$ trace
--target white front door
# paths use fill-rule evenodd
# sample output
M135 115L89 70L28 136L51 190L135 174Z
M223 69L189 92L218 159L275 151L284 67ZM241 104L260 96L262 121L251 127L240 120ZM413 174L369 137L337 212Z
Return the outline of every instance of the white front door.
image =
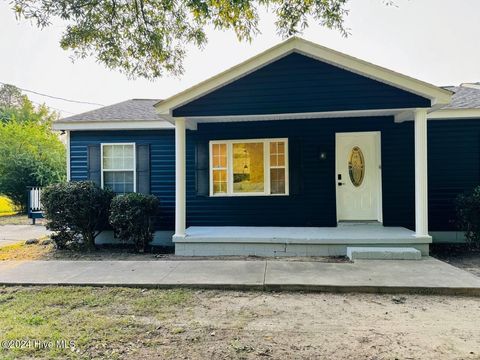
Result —
M381 198L381 175L380 132L357 132L353 133L336 133L336 177L337 221L371 220L382 221Z

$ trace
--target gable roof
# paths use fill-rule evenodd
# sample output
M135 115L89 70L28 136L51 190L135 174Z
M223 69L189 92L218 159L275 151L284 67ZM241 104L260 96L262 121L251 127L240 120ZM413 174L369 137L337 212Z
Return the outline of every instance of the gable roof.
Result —
M173 110L236 80L276 60L295 52L308 56L358 74L387 84L431 100L431 105L437 108L449 103L452 92L447 89L440 88L422 81L409 77L359 59L316 44L297 37L293 37L252 58L194 86L160 102L155 105L159 114L171 116Z
M131 99L122 102L107 106L83 113L60 119L59 122L99 121L124 121L133 120L131 121L140 120L164 120L155 110L154 105L160 101L159 99Z

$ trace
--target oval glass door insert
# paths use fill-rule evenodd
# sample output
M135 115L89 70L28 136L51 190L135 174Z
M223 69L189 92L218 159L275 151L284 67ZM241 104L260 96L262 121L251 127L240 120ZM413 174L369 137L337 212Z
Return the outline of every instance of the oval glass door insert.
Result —
M365 172L365 163L363 154L361 150L358 146L354 146L351 151L348 164L349 174L350 179L352 183L355 187L359 187L362 183L364 178Z

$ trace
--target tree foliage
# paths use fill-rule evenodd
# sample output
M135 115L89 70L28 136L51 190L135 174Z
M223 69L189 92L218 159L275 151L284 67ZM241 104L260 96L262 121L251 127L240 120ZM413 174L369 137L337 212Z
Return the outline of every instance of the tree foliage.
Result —
M207 43L206 28L212 26L218 30L233 30L239 40L251 40L259 31L259 9L266 8L274 13L278 33L284 37L294 35L306 28L310 21L338 30L345 36L344 18L348 12L346 8L347 0L144 0L12 0L17 17L33 20L40 27L50 26L53 19L62 19L68 24L61 37L61 48L73 50L75 57L95 56L97 60L111 69L120 70L132 78L141 77L152 79L168 73L178 75L183 72L183 62L187 45L203 46Z
M15 85L5 84L0 87L0 109L15 108L19 107L22 105L26 98L22 93Z
M27 198L27 186L43 186L64 180L66 174L65 147L56 133L51 130L51 122L57 117L57 113L51 112L45 105L35 108L27 97L23 96L17 97L18 101L3 102L0 107L0 193L10 198L19 209L25 210ZM1 95L5 87L0 89Z
M50 126L52 122L58 118L58 114L56 112L52 111L44 104L35 107L28 97L21 92L15 85L5 84L0 87L0 123L13 122L35 125L45 125Z

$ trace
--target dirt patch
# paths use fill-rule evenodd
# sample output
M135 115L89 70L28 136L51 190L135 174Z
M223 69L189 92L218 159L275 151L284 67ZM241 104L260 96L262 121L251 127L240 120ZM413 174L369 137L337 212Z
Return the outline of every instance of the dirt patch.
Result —
M52 245L42 245L42 240L37 244L25 245L23 242L15 245L0 247L0 260L53 260L106 261L155 261L216 260L230 260L261 261L266 259L262 257L250 256L224 256L194 257L176 256L172 253L173 249L155 249L150 253L135 253L132 249L117 247L101 247L96 250L90 251L58 250ZM314 261L330 263L346 263L350 262L348 258L342 257L268 257L268 261Z
M154 261L172 261L226 260L261 261L267 258L255 256L193 256L177 256L172 253L146 253L138 254L129 249L113 248L101 248L94 251L88 252L80 252L64 250L56 251L50 254L46 259L59 260L84 260L101 261L105 260ZM345 257L340 256L336 257L269 257L268 260L273 261L294 261L298 262L307 261L314 261L330 263L334 263L351 262Z
M3 338L29 337L35 339L53 339L61 329L61 336L77 343L74 350L0 351L2 358L89 358L138 359L156 358L165 359L256 359L260 358L285 359L480 359L480 302L478 298L431 296L397 296L362 294L320 294L174 290L110 288L46 287L13 288L0 288L0 325Z
M443 245L433 244L431 250L431 256L432 256L464 270L468 271L475 275L480 277L480 249L471 249L464 245L455 245L447 244Z

